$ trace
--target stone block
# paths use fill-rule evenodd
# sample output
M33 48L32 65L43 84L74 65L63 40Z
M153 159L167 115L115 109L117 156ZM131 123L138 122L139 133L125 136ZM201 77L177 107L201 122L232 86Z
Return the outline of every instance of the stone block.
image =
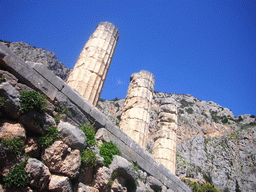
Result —
M42 76L46 79L58 89L59 91L64 87L65 83L62 79L59 78L51 71L42 64L40 63L28 62L28 61L25 63L29 63L30 66Z

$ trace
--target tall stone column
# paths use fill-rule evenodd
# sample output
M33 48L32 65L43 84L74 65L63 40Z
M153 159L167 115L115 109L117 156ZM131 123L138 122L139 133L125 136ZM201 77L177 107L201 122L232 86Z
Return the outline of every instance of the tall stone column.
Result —
M175 103L174 99L170 98L164 98L160 100L160 105L158 109L158 114L157 131L154 136L154 144L152 154L157 161L162 164L167 168L174 174L175 174L176 161L176 141L177 119L177 107L173 104Z
M118 30L112 23L106 22L101 22L97 27L94 33L90 37L83 49L79 57L73 70L68 79L67 83L81 94L82 94L84 98L89 100L95 107L97 103L101 93L102 89L115 49L119 36Z
M154 86L154 78L153 74L147 71L143 70L139 72L132 74L130 78L130 82L126 97L123 111L121 116L121 120L119 126L122 131L123 131L134 140L140 144L144 148L146 148L147 140L148 130L150 119L150 114L152 102Z

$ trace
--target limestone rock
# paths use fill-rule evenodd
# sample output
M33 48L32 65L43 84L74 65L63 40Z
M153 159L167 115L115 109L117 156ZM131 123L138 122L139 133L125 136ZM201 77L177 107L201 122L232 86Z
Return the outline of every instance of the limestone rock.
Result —
M54 191L63 192L73 192L72 188L72 184L69 178L64 176L52 175L51 178L48 188L49 192L50 191L56 192Z
M12 139L15 138L19 138L25 141L26 137L25 130L22 124L13 122L11 121L3 120L5 121L0 122L0 140L6 138Z
M70 75L68 79L67 83L81 94L84 98L89 100L95 107L97 103L109 68L115 49L119 36L118 30L112 23L106 22L101 22L97 27L94 33L90 37L88 41L85 45L78 59L73 71Z
M41 134L45 134L50 126L56 126L56 124L53 118L48 114L44 112L40 113L35 111L31 111L27 113L20 116L19 121L27 128Z
M61 137L62 137L62 141L73 149L77 149L81 151L82 150L86 147L87 143L85 142L87 141L85 135L83 131L76 127L66 122L60 121L60 123L58 125L58 131Z
M36 158L40 156L40 146L39 139L36 137L29 137L28 139L27 137L25 148L25 153L31 157L32 157Z
M78 186L77 192L99 192L99 190L93 187L84 185L83 183L79 183Z
M130 180L135 181L137 180L139 176L137 172L134 169L132 163L131 163L125 159L119 156L115 155L114 154L114 158L112 162L109 166L112 172L117 172L124 178Z
M94 175L94 168L91 166L87 167L86 166L84 170L80 170L78 180L79 182L84 184L89 185L92 183Z
M101 129L98 129L95 135L95 139L96 139L99 145L101 145L103 141L106 142L110 142L110 140L108 135L108 131L104 128L99 128Z
M51 172L62 174L66 175L71 178L75 178L79 173L79 170L81 163L80 151L78 150L70 151L70 150L66 144L61 141L55 141L49 148L45 149L43 153L42 158L45 163L49 168Z
M11 84L13 86L15 86L17 83L18 79L12 74L7 71L1 70L0 71L0 75L4 77L5 82L7 82Z
M151 176L150 176L148 177L147 178L147 183L150 187L151 188L155 191L161 191L162 189L162 183L157 179Z
M19 99L20 95L18 91L8 82L5 82L0 84L0 97L3 97L4 99L4 103L5 103L3 107L3 111L9 116L14 119L17 119L20 115L19 111L20 107Z
M30 180L30 185L37 188L38 189L42 190L46 188L47 187L50 180L51 176L49 169L43 163L38 160L34 158L29 158L27 164L25 168L26 173L27 173Z
M105 167L100 167L97 171L95 175L95 178L93 182L93 187L98 189L100 191L105 191L109 190L110 187L108 186L108 182L111 178L111 170L109 168Z
M112 184L111 189L112 190L115 192L127 192L127 188L125 187L126 181L123 177L118 177L114 179L114 183Z

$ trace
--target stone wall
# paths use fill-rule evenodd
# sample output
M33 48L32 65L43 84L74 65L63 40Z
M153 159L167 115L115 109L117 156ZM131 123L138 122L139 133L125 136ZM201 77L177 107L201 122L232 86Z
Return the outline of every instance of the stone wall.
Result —
M79 57L75 66L68 79L67 83L81 94L84 98L88 100L95 106L96 106L102 90L110 64L112 59L119 36L118 30L112 23L106 22L101 22L98 26L95 31L90 37L88 41L85 45Z
M164 98L160 100L160 105L158 109L157 131L154 136L154 143L153 150L152 154L156 160L160 163L161 163L174 174L175 174L176 161L176 141L177 119L177 108L174 104L175 100L171 98Z
M130 82L121 117L121 120L119 126L122 131L123 131L135 141L139 143L143 148L146 148L148 131L150 118L150 114L152 102L152 94L154 90L154 78L153 74L147 71L143 70L139 72L132 74L130 78Z
M138 143L133 140L116 126L101 112L88 101L83 98L80 94L55 75L41 64L35 63L31 66L26 64L23 60L18 57L7 47L2 43L0 43L0 68L11 72L19 81L36 90L40 91L45 94L52 103L58 103L60 107L67 107L70 112L69 117L78 125L82 125L90 120L94 122L96 127L99 128L104 127L107 131L111 140L116 143L118 147L122 152L123 156L127 159L137 163L140 168L156 178L166 186L174 191L178 191L182 192L187 191L191 191L188 186L183 183L180 179L173 174L165 167L154 159L154 157L141 147Z

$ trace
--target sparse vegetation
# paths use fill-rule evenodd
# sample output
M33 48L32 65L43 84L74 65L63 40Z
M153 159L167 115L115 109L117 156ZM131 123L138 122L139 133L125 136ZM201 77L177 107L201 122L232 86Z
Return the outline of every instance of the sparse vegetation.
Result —
M5 98L4 97L0 97L0 107L4 107L5 105Z
M18 165L14 166L13 168L3 180L5 184L5 187L8 188L14 187L18 187L18 188L27 186L29 183L29 179L27 174L24 169L27 163L27 160L24 161Z
M1 75L0 76L0 83L1 83L6 81L5 76Z
M49 127L48 129L48 133L46 135L39 138L39 141L42 147L46 148L47 147L53 143L59 138L58 129L57 127Z
M97 160L95 152L92 151L92 149L86 149L82 151L81 154L81 170L83 170L86 168L84 167L93 166L95 167L97 164Z
M180 107L182 108L190 106L193 106L194 103L186 101L187 100L184 99L180 100L181 106Z
M87 139L87 144L90 146L96 145L95 134L94 127L89 123L86 124L79 128L85 133L85 135Z
M18 138L8 139L10 138L4 138L3 140L2 138L1 144L6 147L8 148L16 154L18 155L22 155L25 147L24 142L22 139Z
M191 180L182 178L181 180L190 186L190 187L193 192L217 192L219 191L218 188L211 183L203 183L192 181Z
M47 103L46 96L36 91L23 91L20 96L20 109L21 113L26 113L33 110L40 112L45 111L47 108Z
M111 141L109 142L111 143L103 142L103 143L99 149L100 149L100 157L101 155L104 159L104 166L109 167L109 166L111 163L113 159L114 154L115 155L119 155L120 156L122 155L120 150L117 148L116 144Z
M192 108L188 108L187 110L186 108L186 112L189 114L193 114L194 110Z

